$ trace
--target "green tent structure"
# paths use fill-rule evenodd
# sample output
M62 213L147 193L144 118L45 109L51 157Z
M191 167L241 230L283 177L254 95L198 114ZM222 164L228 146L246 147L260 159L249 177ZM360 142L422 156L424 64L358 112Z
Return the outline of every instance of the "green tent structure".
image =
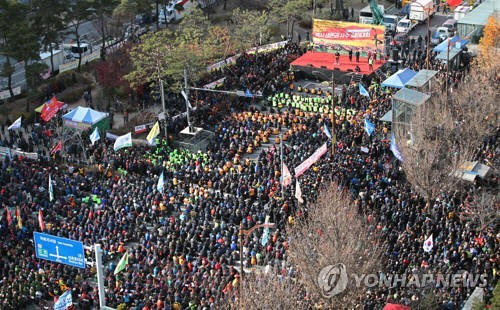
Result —
M110 129L110 118L108 113L94 110L93 109L80 106L64 115L63 114L64 127L71 128L79 130L83 130L99 128L100 131L104 132Z

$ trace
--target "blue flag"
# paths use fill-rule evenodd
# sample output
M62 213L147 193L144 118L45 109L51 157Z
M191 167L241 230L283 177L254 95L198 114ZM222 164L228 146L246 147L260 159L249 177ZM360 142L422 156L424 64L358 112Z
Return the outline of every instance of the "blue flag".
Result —
M162 172L159 178L157 186L157 190L161 193L164 185L164 173Z
M100 139L100 135L97 127L96 127L90 136L90 140L92 143L92 145L97 141Z
M265 227L267 228L264 228L264 232L261 240L261 244L262 246L266 246L268 242L269 238L269 228ZM265 223L268 223L269 221L269 216L266 216L265 221Z
M399 148L396 143L394 134L393 132L391 139L390 145L390 149L393 153L396 158L401 161L402 161L402 155Z
M332 139L332 136L327 126L326 127L326 123L324 123L324 132L329 139Z
M371 136L372 134L375 130L376 126L367 119L369 118L365 118L364 121L364 128L367 133Z
M253 95L248 88L247 88L245 92L245 97L247 97L252 98L253 96Z
M368 92L360 82L359 85L359 91L360 95L370 98L370 96Z
M73 305L72 298L72 291L70 290L68 290L58 298L58 299L54 305L54 310L65 310L69 307Z

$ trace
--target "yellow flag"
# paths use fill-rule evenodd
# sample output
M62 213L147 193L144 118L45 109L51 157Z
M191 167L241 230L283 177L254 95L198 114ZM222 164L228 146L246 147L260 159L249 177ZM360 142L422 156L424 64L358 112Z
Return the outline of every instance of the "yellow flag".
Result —
M160 131L159 122L157 121L151 129L147 137L148 142L152 145L154 140L158 135Z

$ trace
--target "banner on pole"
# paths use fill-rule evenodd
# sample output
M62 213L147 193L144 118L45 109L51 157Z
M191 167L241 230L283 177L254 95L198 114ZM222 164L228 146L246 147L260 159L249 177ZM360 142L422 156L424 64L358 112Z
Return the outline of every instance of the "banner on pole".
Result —
M325 143L319 148L308 158L298 166L294 169L295 175L296 179L297 178L301 175L315 163L322 156L327 152L327 143Z

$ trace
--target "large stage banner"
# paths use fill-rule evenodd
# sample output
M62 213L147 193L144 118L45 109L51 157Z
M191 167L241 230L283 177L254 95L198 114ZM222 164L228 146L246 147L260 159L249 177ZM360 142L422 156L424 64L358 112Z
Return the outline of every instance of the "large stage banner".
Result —
M384 46L385 26L381 25L371 25L358 23L337 21L329 20L313 19L313 28L312 39L316 48L332 51L347 52L350 50L364 52L372 52L376 50L379 52L384 51Z

